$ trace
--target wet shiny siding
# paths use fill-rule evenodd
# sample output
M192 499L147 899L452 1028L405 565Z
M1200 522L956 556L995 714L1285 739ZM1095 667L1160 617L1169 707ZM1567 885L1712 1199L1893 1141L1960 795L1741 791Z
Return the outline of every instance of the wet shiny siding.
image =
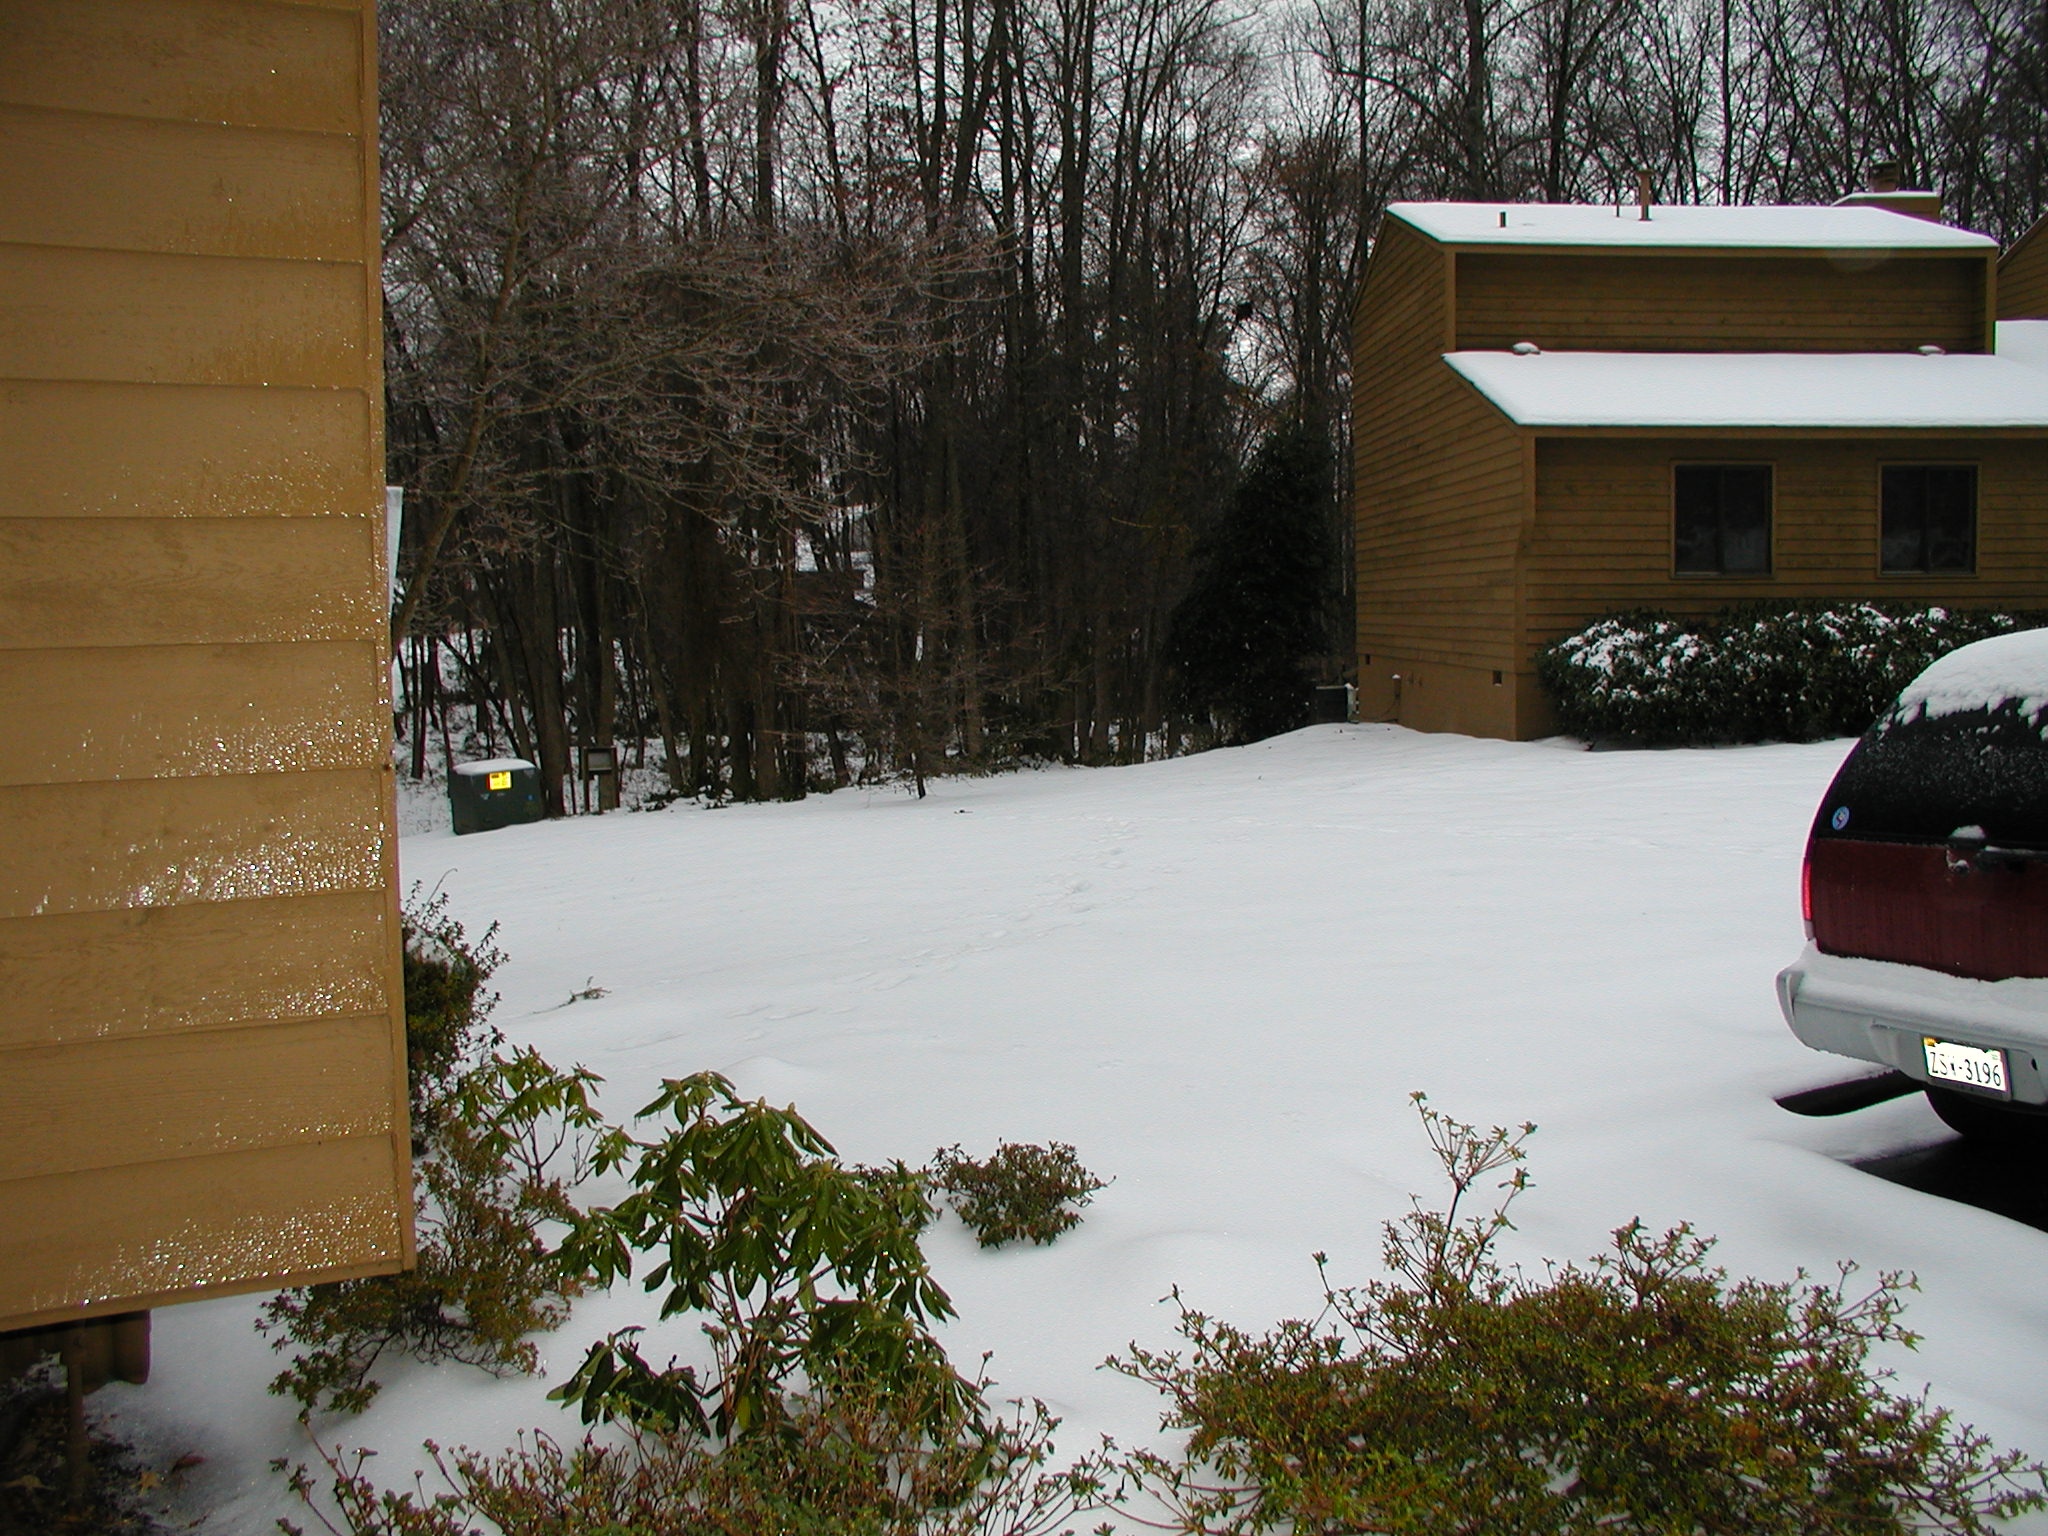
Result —
M375 27L370 0L17 0L0 9L0 712L0 1095L0 1329L244 1289L398 1268L411 1246L385 652L375 157Z

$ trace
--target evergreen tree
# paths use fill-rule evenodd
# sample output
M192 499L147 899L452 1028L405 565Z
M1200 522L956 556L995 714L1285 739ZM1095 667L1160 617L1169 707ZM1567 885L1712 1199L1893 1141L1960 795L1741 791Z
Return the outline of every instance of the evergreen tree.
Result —
M1323 435L1298 422L1275 431L1259 446L1226 515L1197 548L1194 580L1172 616L1169 644L1176 703L1186 715L1212 720L1224 741L1241 744L1300 727L1308 722L1315 664L1328 650L1325 616L1331 577L1331 446Z

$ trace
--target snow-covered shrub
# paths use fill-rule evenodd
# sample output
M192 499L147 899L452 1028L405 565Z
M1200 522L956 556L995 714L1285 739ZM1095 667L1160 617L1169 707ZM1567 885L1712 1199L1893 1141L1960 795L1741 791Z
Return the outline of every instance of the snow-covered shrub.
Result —
M1182 1455L1134 1454L1126 1470L1168 1508L1164 1529L1215 1536L1274 1530L1379 1532L1383 1536L1588 1536L1601 1531L1888 1536L1928 1530L1989 1535L1996 1521L2048 1506L2048 1468L2004 1451L1922 1399L1895 1395L1867 1358L1872 1345L1916 1342L1898 1321L1909 1278L1887 1273L1865 1295L1852 1292L1848 1264L1831 1285L1734 1279L1706 1262L1711 1243L1682 1226L1655 1236L1634 1221L1616 1231L1610 1252L1530 1278L1493 1257L1510 1202L1525 1185L1523 1143L1533 1127L1482 1132L1432 1111L1416 1099L1453 1194L1446 1211L1418 1211L1384 1229L1389 1278L1341 1289L1324 1282L1325 1311L1256 1336L1183 1306L1185 1353L1137 1348L1112 1364L1167 1396L1166 1427L1192 1432ZM1489 1211L1460 1213L1486 1178L1507 1171Z
M269 1385L311 1411L361 1412L380 1390L370 1371L389 1353L429 1362L451 1359L496 1372L533 1370L537 1356L529 1335L558 1325L581 1280L552 1259L541 1236L544 1223L569 1221L576 1213L569 1196L601 1121L587 1099L596 1077L584 1071L560 1072L528 1048L506 1055L485 1022L497 998L484 987L502 957L493 945L494 928L472 941L439 899L413 892L402 915L418 1254L415 1268L400 1274L326 1283L279 1293L267 1304L257 1328L294 1359Z
M1939 655L1961 644L2047 621L2048 616L1954 610L1933 606L1898 610L1863 602L1832 605L1747 605L1693 621L1642 610L1604 618L1542 650L1536 666L1564 731L1584 738L1659 745L1816 739L1864 732L1906 682Z
M985 1248L1020 1239L1046 1245L1080 1221L1079 1209L1107 1184L1081 1165L1072 1145L1056 1142L1046 1145L1001 1143L987 1159L968 1158L958 1145L937 1151L927 1168L934 1187L942 1191Z

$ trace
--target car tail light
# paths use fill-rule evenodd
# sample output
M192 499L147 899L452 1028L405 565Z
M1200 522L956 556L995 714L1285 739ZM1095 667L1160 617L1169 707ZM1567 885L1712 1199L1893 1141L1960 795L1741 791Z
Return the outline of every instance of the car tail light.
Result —
M1812 866L1810 845L1808 851L1802 859L1800 882L1800 891L1802 918L1806 937L1811 940L1814 936L1812 893Z

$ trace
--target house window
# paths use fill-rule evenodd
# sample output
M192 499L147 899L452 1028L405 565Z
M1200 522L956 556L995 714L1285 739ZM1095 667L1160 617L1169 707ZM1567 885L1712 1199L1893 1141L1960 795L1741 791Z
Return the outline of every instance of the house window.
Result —
M1683 464L1674 466L1674 570L1679 574L1768 574L1771 566L1772 470L1768 464Z
M1886 465L1881 472L1881 569L1887 573L1966 573L1974 570L1977 473L1974 465Z

